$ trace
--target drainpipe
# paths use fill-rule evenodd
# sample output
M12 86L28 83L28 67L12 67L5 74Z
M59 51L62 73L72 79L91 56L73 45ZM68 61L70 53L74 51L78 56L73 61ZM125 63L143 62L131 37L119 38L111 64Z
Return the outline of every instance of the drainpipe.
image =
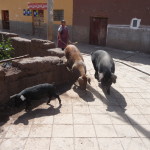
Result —
M48 12L48 16L47 29L47 39L51 41L53 40L53 0L47 0L47 5L48 9L47 7Z

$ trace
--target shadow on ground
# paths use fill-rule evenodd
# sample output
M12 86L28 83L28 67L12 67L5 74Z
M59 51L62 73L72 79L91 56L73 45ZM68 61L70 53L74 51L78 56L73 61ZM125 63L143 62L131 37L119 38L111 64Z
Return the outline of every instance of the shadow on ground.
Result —
M50 107L47 109L36 109L32 111L25 113L17 118L14 123L15 124L24 123L22 124L27 125L29 124L29 120L36 118L39 118L45 116L50 116L59 114L60 112L61 105L58 106L60 107L55 108L51 105L49 103Z
M89 85L88 86L87 88L91 91L92 91L93 95L95 95L98 99L102 100L102 101L107 107L107 109L106 110L110 112L114 112L120 116L121 117L120 119L124 120L124 122L128 123L132 122L132 124L135 124L134 128L141 133L146 137L149 138L150 132L150 131L147 130L139 124L132 118L127 114L124 112L128 109L126 109L127 104L125 99L123 95L115 89L112 86L111 89L111 94L109 95L105 95L105 97L99 93L99 92ZM131 121L127 121L126 119L127 118ZM120 107L115 107L118 106Z
M112 87L111 87L110 91L110 95L109 95L105 93L104 92L105 96L105 97L99 92L91 86L89 84L87 87L88 90L92 91L93 94L104 103L107 107L107 109L105 110L112 112L118 111L118 108L117 111L115 106L119 106L120 110L123 112L125 112L126 109L124 108L128 105L127 104L123 95ZM117 98L116 96L117 94Z
M122 112L125 113L126 109L125 108L127 105L126 101L123 95L111 86L110 91L110 95L108 95L102 88L104 95L105 93L106 100L108 101L103 101L106 106L107 104L107 111L111 111L109 112L115 111L115 107L114 108L110 106L118 106L119 106ZM101 85L99 82L99 86L101 89Z
M95 100L93 95L92 91L88 90L84 90L80 89L80 87L76 85L74 85L73 90L74 92L78 94L80 98L87 102L91 102Z
M11 116L19 113L25 109L25 103L24 103L19 107L18 108L14 106L14 101L10 101L6 103L2 106L0 106L0 126L2 126L6 124L10 119L10 115ZM40 100L33 100L31 104L31 110L23 115L24 116L20 116L21 118L17 121L22 120L26 120L23 118L28 118L27 116L35 117L34 116L34 114L41 113L39 112L43 111L43 114L42 115L46 114L51 115L55 115L59 113L59 111L60 107L56 108L52 108L54 107L51 105L49 106L52 106L48 109L42 109L32 110L35 108L39 106L44 103L45 103L45 106L46 105L48 99L46 98L44 98ZM70 89L71 89L73 83L69 83L64 85L64 84L57 86L56 85L57 92L59 95L63 93L64 93ZM61 100L61 95L60 98ZM50 99L53 100L55 99ZM56 98L55 100L57 100ZM44 112L45 110L45 114ZM48 112L49 111L51 112Z

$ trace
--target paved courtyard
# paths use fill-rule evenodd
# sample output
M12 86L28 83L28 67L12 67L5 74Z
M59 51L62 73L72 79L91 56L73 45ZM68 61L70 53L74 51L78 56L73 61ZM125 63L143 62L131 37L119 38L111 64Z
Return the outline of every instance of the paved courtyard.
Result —
M88 85L86 91L80 90L77 86L73 86L60 95L62 102L62 106L60 107L57 100L52 100L51 105L47 105L44 103L33 108L31 112L26 113L24 110L11 116L7 122L1 124L0 131L0 150L150 150L150 75L150 55L146 54L142 54L135 52L128 52L96 46L80 44L78 46L82 52L84 57L88 72L87 73L91 78L91 85ZM91 52L99 49L106 49L113 57L115 61L116 67L117 83L112 85L110 95L105 95L99 86L97 80L94 79L94 70L91 62L90 53Z

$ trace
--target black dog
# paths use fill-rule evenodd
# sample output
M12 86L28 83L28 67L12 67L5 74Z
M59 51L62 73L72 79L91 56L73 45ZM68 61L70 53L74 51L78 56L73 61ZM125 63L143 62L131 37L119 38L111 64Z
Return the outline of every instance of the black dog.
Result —
M95 70L95 77L100 83L101 81L102 88L103 88L105 92L106 90L109 95L110 93L110 87L112 83L116 83L116 78L118 77L114 74L115 72L115 65L113 60L111 56L105 51L101 50L96 50L98 51L93 52L91 55L92 62Z
M58 94L56 94L55 85L53 84L44 83L46 84L41 84L31 87L25 89L21 91L21 92L10 97L11 101L13 98L15 101L15 106L17 107L21 106L20 105L23 101L26 102L26 110L28 110L28 109L31 104L31 100L35 100L40 99L44 97L49 97L49 101L48 99L47 104L50 103L50 99L53 97L58 98L59 102L59 104L61 104L61 100Z

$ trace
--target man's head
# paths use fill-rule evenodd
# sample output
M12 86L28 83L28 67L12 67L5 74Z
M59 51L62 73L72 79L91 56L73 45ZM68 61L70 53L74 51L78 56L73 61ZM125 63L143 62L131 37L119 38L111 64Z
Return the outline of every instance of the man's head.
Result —
M65 26L66 25L66 21L64 20L62 20L61 23L62 26Z

